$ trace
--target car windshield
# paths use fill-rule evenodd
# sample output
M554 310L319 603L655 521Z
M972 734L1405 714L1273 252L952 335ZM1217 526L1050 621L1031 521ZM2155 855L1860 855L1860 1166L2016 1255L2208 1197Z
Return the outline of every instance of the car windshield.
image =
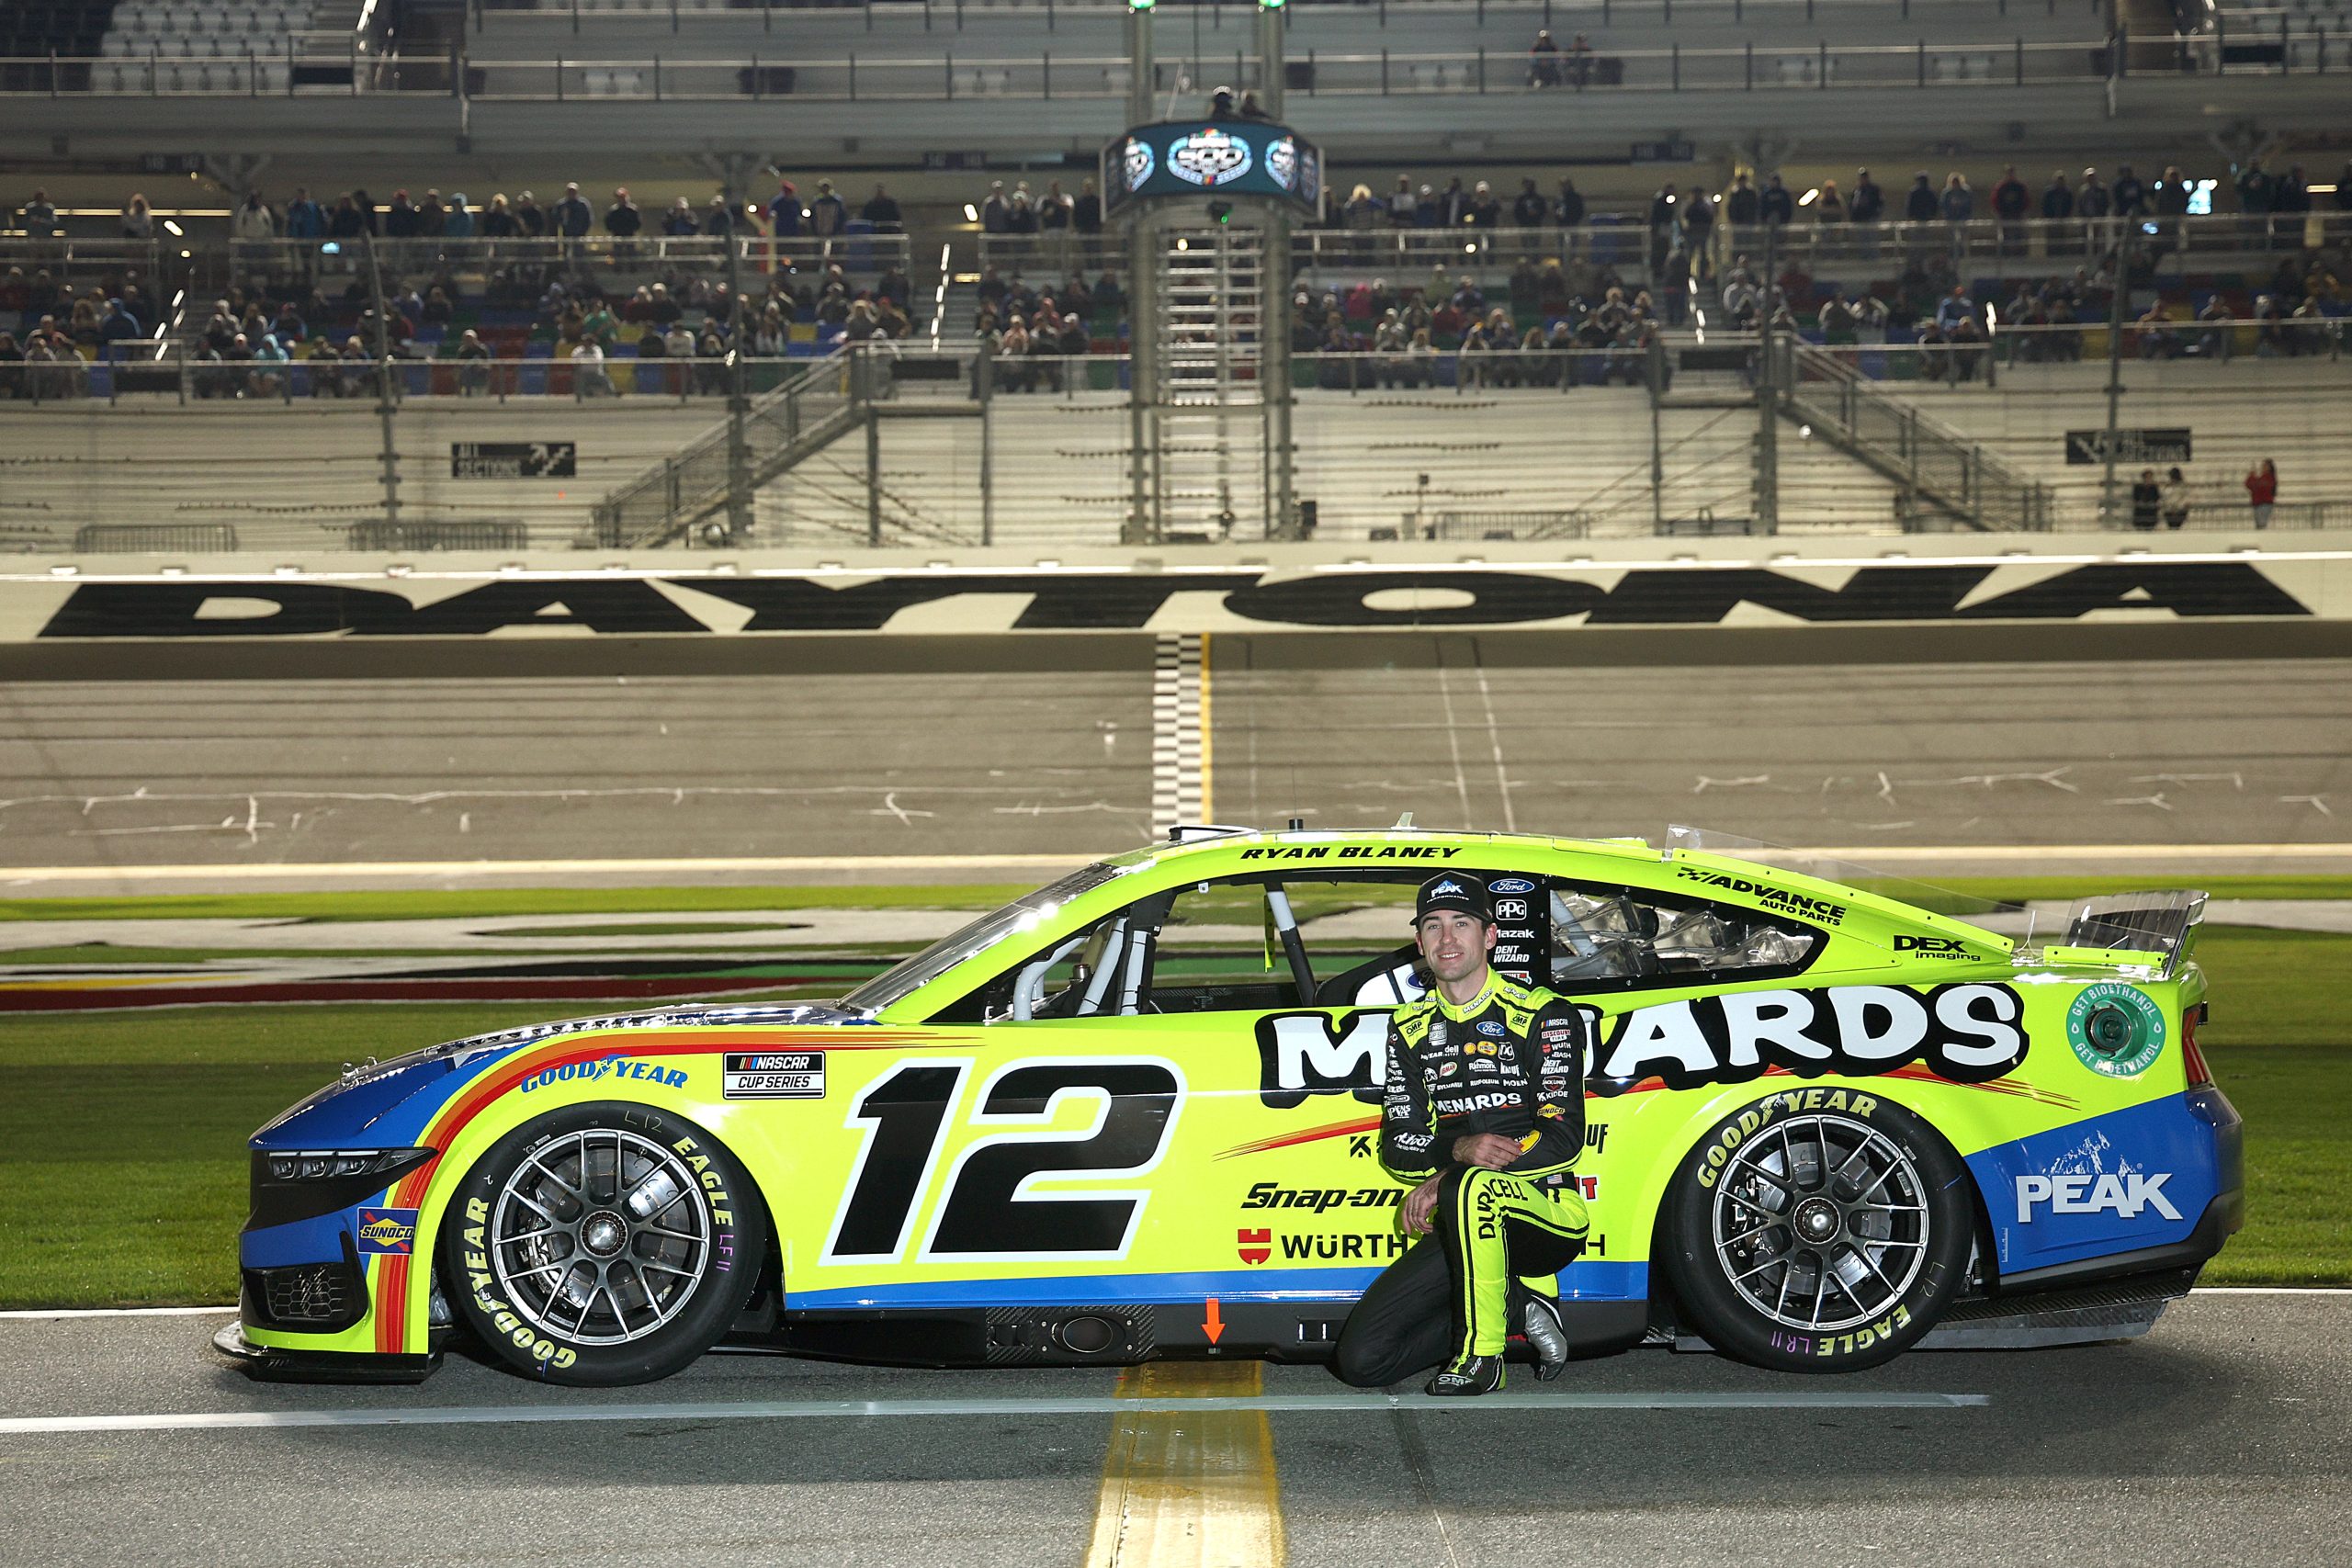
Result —
M1052 916L1065 903L1117 877L1126 867L1097 862L978 919L850 993L841 1003L843 1008L876 1012L1012 934L1032 929Z

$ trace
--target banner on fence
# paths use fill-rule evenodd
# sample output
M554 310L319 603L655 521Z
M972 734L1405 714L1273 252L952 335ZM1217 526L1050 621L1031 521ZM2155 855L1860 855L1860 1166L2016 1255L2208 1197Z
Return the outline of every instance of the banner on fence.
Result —
M576 477L577 446L572 442L459 442L451 444L451 478L464 479L569 479Z
M2114 457L2119 464L2143 465L2185 464L2191 460L2191 430L2188 428L2120 429L2114 432ZM2102 465L2106 462L2109 433L2103 429L2066 432L2065 457L2069 466Z

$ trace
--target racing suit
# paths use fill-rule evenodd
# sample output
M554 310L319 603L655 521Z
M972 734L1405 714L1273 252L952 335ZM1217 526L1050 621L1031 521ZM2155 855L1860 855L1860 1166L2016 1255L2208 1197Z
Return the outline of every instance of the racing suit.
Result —
M1340 1376L1357 1386L1385 1386L1442 1359L1502 1354L1520 1297L1511 1287L1555 1294L1555 1275L1583 1250L1588 1213L1569 1175L1583 1143L1583 1065L1589 1055L1589 1026L1573 1006L1547 988L1520 985L1491 971L1479 995L1459 1008L1434 990L1392 1015L1378 1154L1389 1174L1413 1184L1442 1173L1430 1233L1377 1278L1349 1318L1337 1352ZM1456 1138L1485 1133L1501 1134L1521 1144L1522 1154L1502 1171L1453 1163L1450 1150Z

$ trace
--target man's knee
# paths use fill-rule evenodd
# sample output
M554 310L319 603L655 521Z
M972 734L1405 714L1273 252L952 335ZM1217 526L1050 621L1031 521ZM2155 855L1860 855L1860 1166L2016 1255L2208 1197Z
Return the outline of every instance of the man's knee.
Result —
M1407 1374L1397 1368L1397 1345L1375 1343L1370 1335L1351 1336L1343 1333L1333 1361L1335 1374L1345 1383L1359 1388L1381 1388Z

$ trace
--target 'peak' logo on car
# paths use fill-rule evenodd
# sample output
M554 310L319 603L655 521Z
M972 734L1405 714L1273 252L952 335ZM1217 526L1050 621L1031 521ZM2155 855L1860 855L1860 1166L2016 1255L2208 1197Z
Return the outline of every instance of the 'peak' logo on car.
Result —
M2022 1176L2016 1179L2017 1215L2020 1224L2033 1222L2035 1205L2047 1202L2052 1214L2082 1214L2111 1212L2122 1219L2134 1219L2150 1207L2166 1220L2178 1221L2184 1217L2161 1190L2172 1173L2130 1173Z
M358 1247L362 1255L409 1256L413 1252L418 1213L415 1209L364 1209L360 1210L357 1232Z

